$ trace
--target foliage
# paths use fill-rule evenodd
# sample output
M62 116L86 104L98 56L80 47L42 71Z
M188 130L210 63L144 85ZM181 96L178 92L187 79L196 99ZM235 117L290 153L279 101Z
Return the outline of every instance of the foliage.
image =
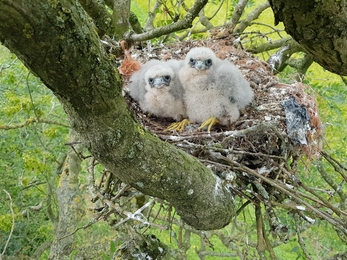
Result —
M7 255L18 254L31 255L37 246L43 242L52 238L52 224L46 211L47 205L48 182L52 182L51 176L57 165L56 159L58 155L66 150L64 143L66 139L67 129L62 126L44 123L30 123L24 127L19 126L25 121L29 121L36 117L44 121L47 117L66 124L65 116L58 101L42 83L28 71L20 61L4 47L0 45L0 62L1 66L0 73L0 102L3 113L0 114L0 126L14 128L6 131L1 129L0 150L0 162L1 176L0 185L9 191L15 206L15 227L10 244L6 251ZM11 217L5 195L1 195L0 212L1 223L0 227L1 233L0 251L2 251L9 232ZM43 205L38 211L34 211L31 207L39 205Z
M0 150L0 167L2 175L0 185L10 192L15 206L15 228L5 255L32 255L38 246L53 239L53 226L51 216L48 212L50 208L55 209L54 193L59 177L59 157L66 152L68 123L59 103L52 93L17 60L15 56L0 45L0 102L3 113L0 114L0 126L13 128L6 130L1 129ZM144 214L156 224L155 228L148 226L139 220L128 219L124 225L117 225L126 218L128 212L134 212L144 205L139 202L141 194L131 188L125 189L119 180L110 178L114 192L123 198L119 201L115 202L99 196L96 205L88 205L93 209L102 211L107 208L108 203L116 203L121 209L111 211L113 229L101 221L104 217L100 212L88 213L80 224L74 243L75 247L93 246L93 241L99 241L110 248L109 252L103 252L103 259L109 259L126 243L133 238L128 234L140 233L154 236L170 247L169 253L178 259L238 259L239 255L246 256L248 260L257 258L255 224L255 208L252 204L246 205L243 211L223 230L210 232L202 232L191 229L182 223L169 205L162 201L155 201L154 206L144 210ZM305 83L311 85L319 101L321 117L325 123L325 138L326 150L333 152L335 157L344 165L346 156L346 138L343 133L346 128L346 87L340 78L313 65L306 74ZM278 259L305 259L307 252L313 258L327 259L338 252L347 251L346 246L328 222L317 220L313 225L300 221L284 210L278 210L277 214L283 223L288 226L288 242L273 246ZM280 26L275 29L269 25L273 23L272 12L268 9L249 27L234 37L240 37L242 45L246 48L254 50L259 46L288 37ZM327 161L313 162L302 160L299 173L301 180L313 187L319 187L323 197L335 204L339 203L338 197L332 197L333 190L320 175L315 165L321 163L334 181L342 186L344 182ZM205 14L215 27L229 21L238 1L210 1L205 9ZM180 18L187 12L174 1L162 1L161 6L155 13L154 28L171 24L177 13ZM103 189L103 180L107 178L107 171L101 166L86 160L82 170L85 176L80 176L80 183ZM196 38L204 38L212 34L196 19L192 30L173 33L171 39L164 35L152 41L153 43L171 41L175 39ZM4 196L0 196L0 251L1 253L12 226L9 206ZM148 16L148 1L133 1L132 9L144 26ZM295 82L296 69L288 65L279 76L283 82ZM242 19L259 5L261 1L249 1ZM266 60L278 50L273 48L257 55ZM37 212L29 208L40 204L44 205ZM86 203L90 200L87 190L83 190ZM80 253L76 250L71 253L69 260ZM240 199L236 202L240 207L247 202ZM118 243L110 241L116 235ZM193 1L185 1L190 7ZM149 1L151 9L155 2ZM146 198L146 202L154 199ZM220 6L220 12L215 15ZM260 209L265 214L264 207ZM48 256L46 252L42 257Z

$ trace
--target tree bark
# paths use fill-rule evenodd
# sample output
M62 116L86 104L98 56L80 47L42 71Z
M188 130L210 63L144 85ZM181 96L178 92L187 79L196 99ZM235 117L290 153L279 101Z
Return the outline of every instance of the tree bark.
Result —
M275 24L277 25L280 21L283 22L287 33L291 35L305 50L313 56L314 60L324 68L340 75L347 75L347 14L347 6L345 1L326 0L322 1L310 0L305 1L299 0L269 0L271 6L275 15Z
M113 13L113 17L115 30L115 38L118 40L122 39L125 33L129 30L130 26L130 20L129 22L130 12L130 5L131 1L129 0L116 0L118 1L114 1Z
M113 34L115 30L114 25L112 19L112 15L106 10L105 5L105 1L101 0L79 0L79 2L82 6L84 9L93 20L98 30L98 33L101 38L104 34L113 35Z
M137 123L130 112L121 94L122 80L100 43L96 28L87 14L76 0L49 1L31 0L1 0L0 5L0 39L11 51L15 53L32 72L36 74L61 102L69 118L71 126L77 131L85 145L94 156L98 160L124 182L129 184L146 194L165 199L171 203L185 222L198 229L207 230L221 228L228 224L234 212L233 196L222 184L221 180L194 158L155 137Z
M69 257L73 251L72 244L73 246L74 236L73 234L76 229L79 222L82 218L83 214L82 203L82 198L80 194L78 177L81 166L81 159L76 152L81 152L82 148L81 145L76 145L74 149L70 148L65 163L64 167L60 175L59 185L57 189L58 211L59 216L57 221L54 225L54 239L51 245L49 259L63 259ZM70 142L77 142L78 138L74 130L70 130L69 136Z

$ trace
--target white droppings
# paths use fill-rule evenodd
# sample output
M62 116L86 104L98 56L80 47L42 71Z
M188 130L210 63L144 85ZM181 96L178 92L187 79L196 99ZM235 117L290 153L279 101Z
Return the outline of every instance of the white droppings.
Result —
M272 168L270 169L269 169L265 166L262 167L258 169L258 173L262 175L267 174L271 172Z
M213 198L216 199L216 196L219 195L220 191L221 192L223 185L222 187L223 182L219 177L214 175L214 176L216 180L215 188L214 189L213 194Z
M305 216L306 220L312 224L316 223L315 222L315 220L307 216Z
M303 206L296 206L296 207L298 210L305 211L306 208Z
M227 182L231 182L235 180L233 179L236 179L236 174L234 172L230 172L225 175L225 179Z
M195 192L194 191L193 189L189 189L187 194L190 195L191 195Z
M290 185L291 184L286 184L287 187L291 189L294 189L294 186Z

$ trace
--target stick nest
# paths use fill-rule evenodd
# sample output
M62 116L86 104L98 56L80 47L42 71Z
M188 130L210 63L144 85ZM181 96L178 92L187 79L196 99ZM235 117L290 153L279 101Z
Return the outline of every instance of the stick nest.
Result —
M185 152L194 156L227 182L238 184L231 186L244 188L250 184L254 184L255 176L259 175L288 184L295 182L296 165L299 159L305 156L311 158L318 156L321 149L320 141L323 134L315 97L312 90L300 82L289 84L280 83L277 77L273 75L271 67L243 50L234 46L232 39L220 39L216 40L183 42L172 46L164 46L132 50L132 56L136 62L144 63L153 58L161 60L176 59L184 59L185 55L192 47L203 46L211 48L219 58L229 60L237 66L249 82L254 92L253 102L242 111L239 119L230 126L214 126L210 133L197 130L199 125L195 124L189 125L185 131L179 133L175 132L166 132L165 129L174 121L169 118L160 118L142 112L137 103L125 94L127 102L141 124L150 131L164 141L169 142ZM288 136L287 132L285 112L281 102L293 96L296 101L307 109L310 119L309 129L307 133L308 145L302 145ZM271 193L270 185L266 191Z

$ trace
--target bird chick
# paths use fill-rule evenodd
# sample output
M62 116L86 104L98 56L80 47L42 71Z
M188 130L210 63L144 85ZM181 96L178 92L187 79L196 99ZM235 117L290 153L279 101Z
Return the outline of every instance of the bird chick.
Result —
M180 66L180 61L172 60L166 62L154 60L145 64L141 70L134 74L130 80L132 81L129 86L129 93L134 99L138 101L141 108L144 112L148 112L157 116L164 117L170 117L176 120L180 120L187 115L186 114L185 106L183 102L183 89L177 76L177 71Z
M149 68L155 65L163 63L161 61L153 59L147 62L141 66L140 70L137 71L132 74L129 80L128 89L129 95L135 100L139 102L140 99L144 97L146 91L144 86L146 85L145 78L145 74Z
M188 118L192 122L202 123L199 129L203 129L207 125L209 132L213 125L218 123L222 125L228 125L238 119L240 115L239 109L242 109L252 101L253 96L253 92L249 84L235 65L228 61L219 59L211 49L203 47L197 47L190 50L185 58L184 63L178 74L185 92L185 100Z

